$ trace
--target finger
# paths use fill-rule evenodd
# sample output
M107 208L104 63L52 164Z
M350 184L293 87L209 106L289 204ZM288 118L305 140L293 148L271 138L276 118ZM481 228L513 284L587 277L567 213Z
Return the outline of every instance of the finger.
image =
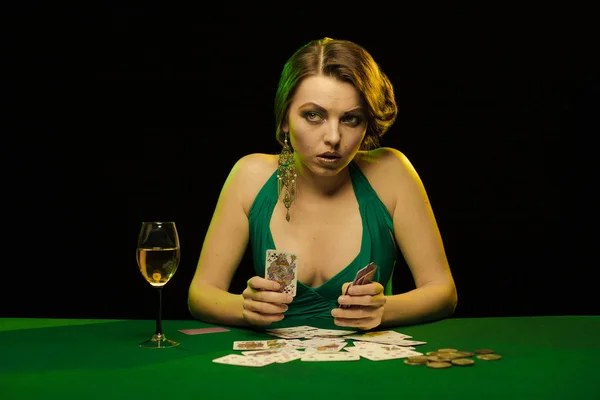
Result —
M348 289L348 294L352 296L357 296L366 295L373 296L383 292L384 288L380 283L376 282L372 282L364 285L353 285Z
M260 291L254 294L250 297L255 300L263 302L270 303L288 304L292 302L294 298L290 294L270 291Z
M288 306L286 304L263 302L254 300L250 298L244 298L243 305L244 309L263 314L280 314L285 312L288 310Z
M374 296L369 295L361 296L341 296L338 298L338 302L340 305L349 306L374 307L380 307L385 305L387 299L383 294L379 294Z
M255 292L259 290L265 290L276 291L281 288L280 284L274 281L263 278L262 277L254 276L247 281L247 286Z
M381 307L360 306L362 307L342 308L336 308L331 311L331 315L335 318L360 319L363 318L368 318L380 314Z
M244 319L253 325L260 326L266 326L271 324L271 323L280 321L284 318L284 314L263 314L252 311L253 310L244 309L243 312Z
M242 293L242 297L245 299L250 299L256 301L269 303L288 304L292 302L294 298L289 294L280 292L263 290L257 290L252 288L248 286Z
M349 286L350 286L352 282L347 282L342 285L342 294L349 294L347 293Z
M370 317L364 318L335 318L334 321L335 325L339 326L356 328L362 330L369 330L375 328L380 325L380 320L376 318Z

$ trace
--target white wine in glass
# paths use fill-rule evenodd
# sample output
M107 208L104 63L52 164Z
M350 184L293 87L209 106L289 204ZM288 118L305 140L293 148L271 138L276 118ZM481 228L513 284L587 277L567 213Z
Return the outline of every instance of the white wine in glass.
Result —
M140 347L149 348L165 348L179 345L179 343L166 338L162 330L162 287L172 278L178 267L180 259L180 244L177 230L174 222L156 222L143 222L139 233L137 246L136 257L138 266L143 277L158 291L159 299L159 307L156 322L156 330L153 336L149 339L139 344Z

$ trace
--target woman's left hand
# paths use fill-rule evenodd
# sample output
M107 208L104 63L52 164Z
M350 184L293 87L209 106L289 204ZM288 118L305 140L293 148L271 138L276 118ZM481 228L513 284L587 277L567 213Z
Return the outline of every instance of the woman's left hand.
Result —
M363 285L353 285L345 295L346 290L350 282L343 284L342 291L342 296L339 297L338 301L340 305L349 306L348 308L339 308L333 309L331 314L334 318L334 323L339 326L352 327L358 328L362 330L369 330L375 328L381 324L386 300L384 293L384 288L379 282L373 282Z

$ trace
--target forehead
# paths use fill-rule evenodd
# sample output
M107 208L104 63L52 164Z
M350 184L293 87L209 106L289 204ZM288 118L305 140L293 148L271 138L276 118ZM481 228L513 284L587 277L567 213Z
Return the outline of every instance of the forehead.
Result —
M302 80L297 89L292 102L292 107L298 107L307 102L313 102L327 109L338 109L342 110L354 108L361 105L361 99L360 92L350 83L341 81L331 77L319 75L320 76L311 76Z

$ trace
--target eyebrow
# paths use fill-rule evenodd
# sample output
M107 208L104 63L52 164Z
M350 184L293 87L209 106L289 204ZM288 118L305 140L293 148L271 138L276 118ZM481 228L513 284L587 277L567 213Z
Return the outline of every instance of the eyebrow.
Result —
M303 104L298 108L303 108L307 106L311 106L316 108L320 111L323 112L327 112L327 110L321 106L313 102L308 102ZM362 111L362 107L361 106L357 106L343 113L346 114L358 111Z

